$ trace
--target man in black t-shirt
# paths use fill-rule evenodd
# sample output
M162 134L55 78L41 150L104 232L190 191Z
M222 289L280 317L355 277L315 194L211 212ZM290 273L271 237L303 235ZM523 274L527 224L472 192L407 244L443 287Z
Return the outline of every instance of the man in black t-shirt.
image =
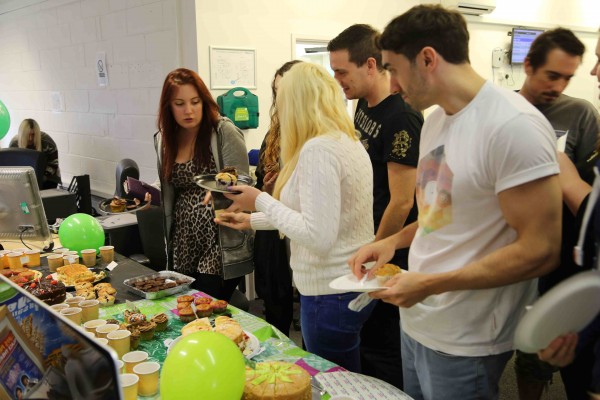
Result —
M406 104L400 95L391 93L389 76L382 66L381 53L376 44L379 32L369 25L357 24L346 29L329 43L330 63L334 76L341 86L347 99L358 99L354 120L355 126L370 157L373 169L374 227L377 241L400 231L404 225L417 220L417 206L414 198L420 133L423 122L423 116ZM399 311L397 307L387 303L379 302L361 332L361 354L362 372L403 388L400 344ZM390 262L408 269L408 248L398 251Z

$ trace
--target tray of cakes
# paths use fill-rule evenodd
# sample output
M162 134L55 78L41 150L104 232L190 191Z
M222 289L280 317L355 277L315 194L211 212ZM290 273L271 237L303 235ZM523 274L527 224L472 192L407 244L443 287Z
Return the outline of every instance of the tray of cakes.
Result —
M191 285L196 279L173 271L160 271L155 273L131 278L127 279L123 282L129 291L141 297L152 300L172 295L180 292L189 290Z

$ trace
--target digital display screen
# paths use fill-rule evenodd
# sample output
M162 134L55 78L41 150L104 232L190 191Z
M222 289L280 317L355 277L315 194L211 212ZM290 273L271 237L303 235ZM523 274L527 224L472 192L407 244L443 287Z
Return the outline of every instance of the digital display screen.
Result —
M513 28L512 35L511 62L513 64L522 64L528 53L531 45L538 35L542 34L544 30L537 29Z

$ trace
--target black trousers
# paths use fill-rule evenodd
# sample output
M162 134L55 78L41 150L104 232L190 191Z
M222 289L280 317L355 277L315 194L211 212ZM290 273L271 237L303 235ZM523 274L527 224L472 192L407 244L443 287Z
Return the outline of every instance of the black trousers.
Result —
M378 300L378 301L371 315L362 328L360 349L362 373L382 380L391 384L400 389L403 389L403 384L402 363L400 345L400 320L398 307Z

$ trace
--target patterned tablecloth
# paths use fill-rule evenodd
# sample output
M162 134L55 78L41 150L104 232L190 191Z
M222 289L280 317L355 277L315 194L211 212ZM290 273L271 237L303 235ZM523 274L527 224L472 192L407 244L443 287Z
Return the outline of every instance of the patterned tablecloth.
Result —
M255 335L260 342L262 352L251 359L256 362L267 361L284 361L297 364L306 370L312 377L320 372L326 372L339 371L344 369L329 361L303 350L277 329L260 318L229 305L227 310L235 320L239 322L243 329ZM148 341L141 341L138 350L146 351L151 359L158 362L162 365L167 355L167 347L164 343L168 339L174 339L181 335L181 328L186 324L179 320L176 305L176 298L181 295L186 294L196 297L211 297L203 293L192 290L187 292L155 300L142 299L134 302L136 307L149 318L155 314L164 313L169 317L168 328L162 332L156 332L153 339ZM127 306L124 302L107 307L100 310L100 318L114 318L123 322L123 312ZM326 394L323 399L329 398Z

